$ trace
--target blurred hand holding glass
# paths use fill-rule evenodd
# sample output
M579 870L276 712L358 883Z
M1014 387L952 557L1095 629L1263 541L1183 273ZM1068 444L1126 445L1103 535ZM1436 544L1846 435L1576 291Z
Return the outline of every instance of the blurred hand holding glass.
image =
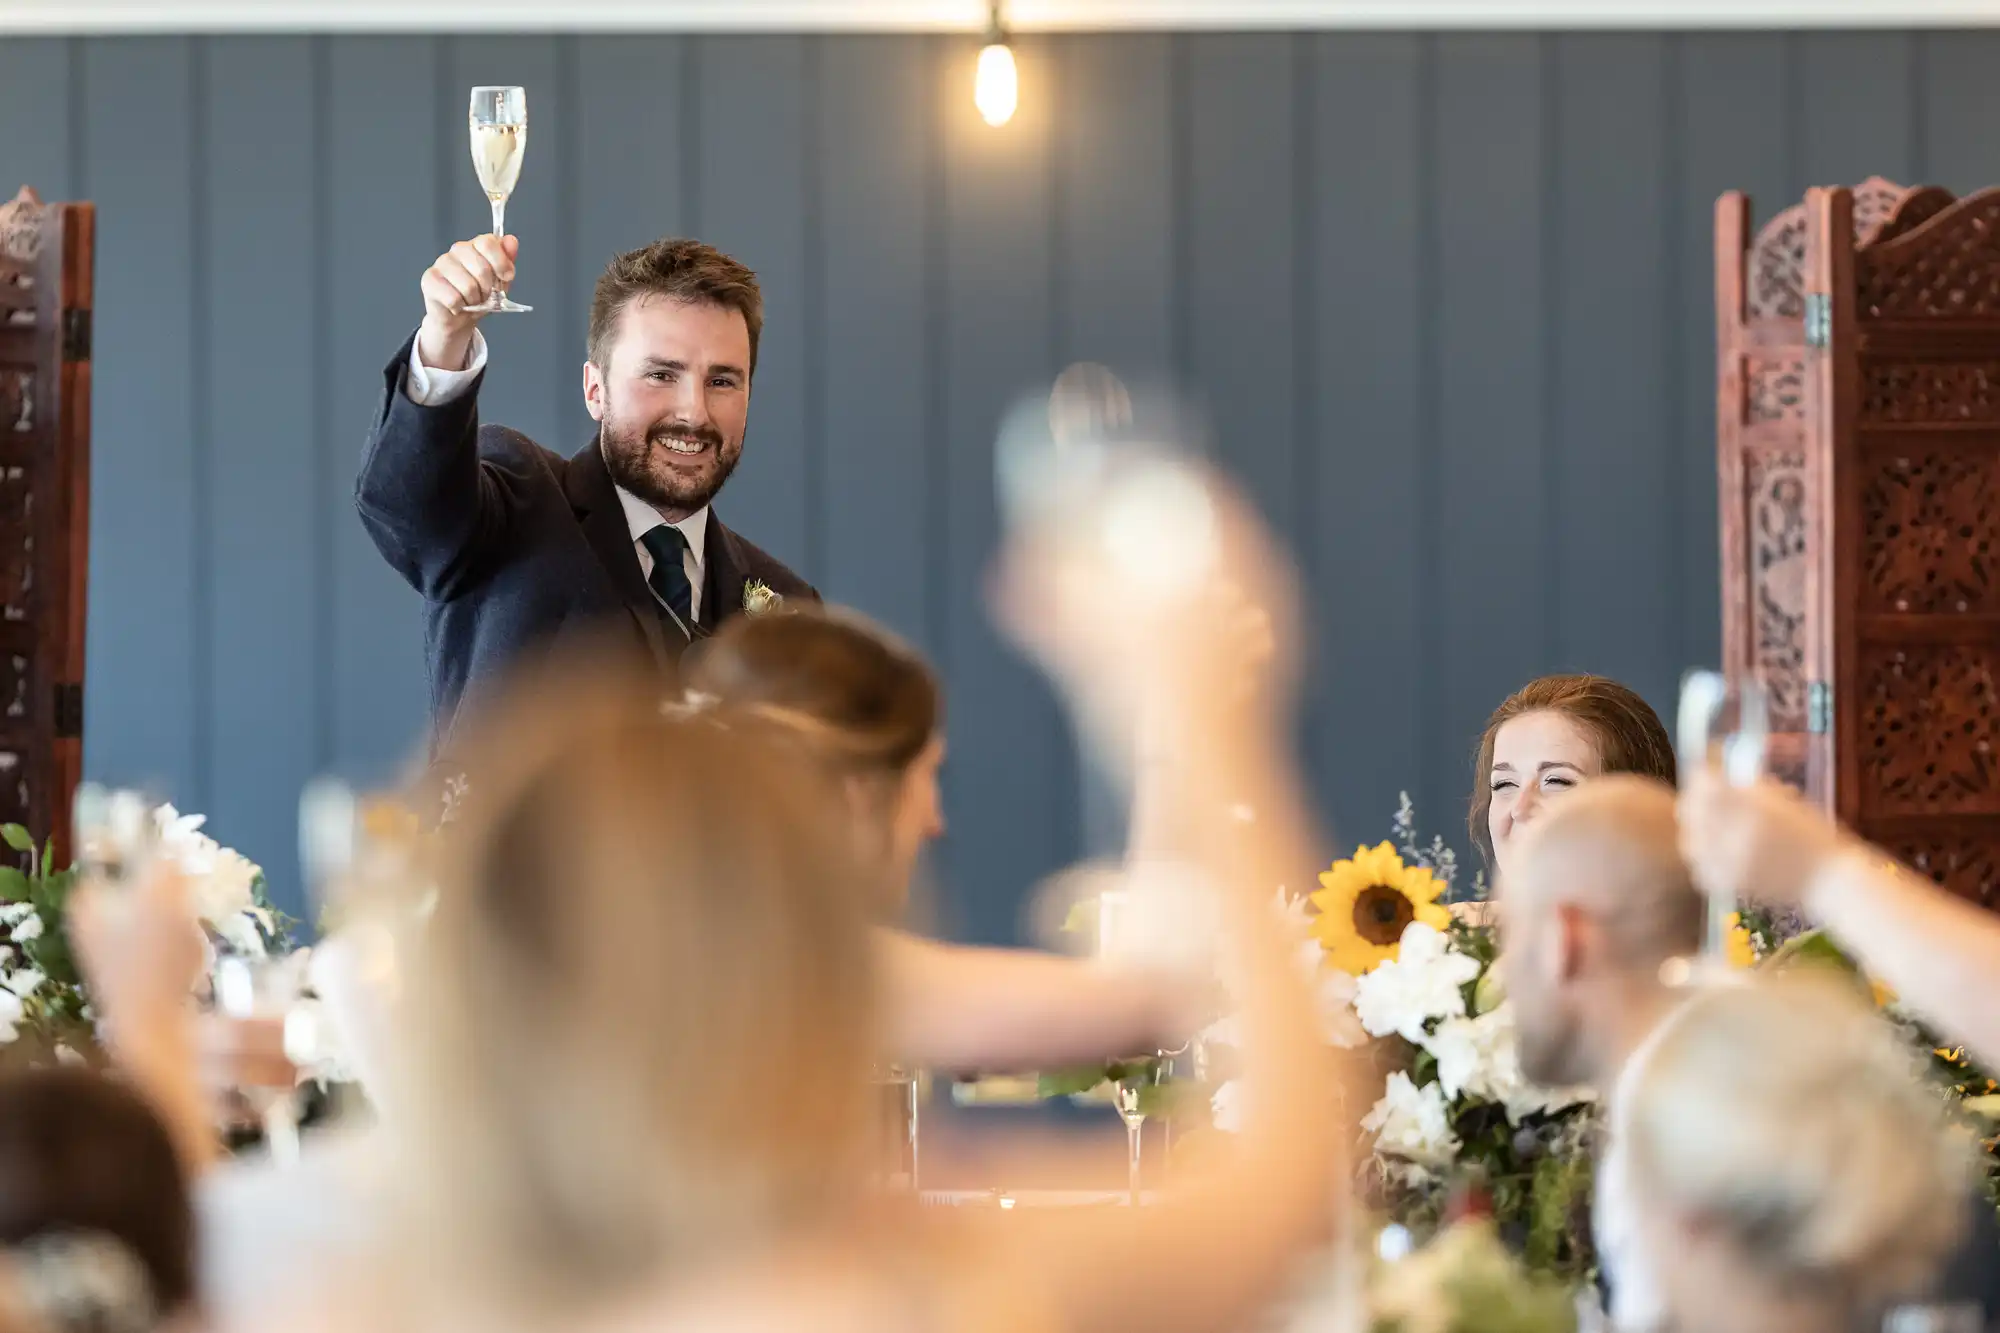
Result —
M153 812L157 803L138 791L109 789L94 783L80 783L73 798L72 830L77 849L77 860L83 881L119 888L129 887L144 875L159 851L160 829Z
M292 1017L304 990L305 956L296 954L281 958L231 953L218 959L214 976L216 1008L224 1017L249 1023L283 1025L286 1056L309 1056L292 1034ZM287 1167L299 1160L297 1089L243 1084L237 1091L259 1117L272 1158Z
M1677 762L1684 782L1698 772L1713 771L1734 787L1752 787L1764 776L1769 749L1769 700L1762 683L1754 678L1734 681L1714 671L1693 671L1684 678L1677 720ZM1708 965L1726 966L1730 930L1738 909L1734 893L1710 894L1704 955Z

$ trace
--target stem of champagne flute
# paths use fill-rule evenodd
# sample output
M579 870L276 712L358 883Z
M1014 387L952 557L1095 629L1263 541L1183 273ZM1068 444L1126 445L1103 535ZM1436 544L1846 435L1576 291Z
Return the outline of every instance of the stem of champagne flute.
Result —
M1144 1119L1141 1115L1124 1118L1128 1134L1128 1187L1131 1206L1137 1208L1141 1203L1142 1134Z
M503 242L506 234L505 225L506 197L490 198L492 232L496 239ZM507 288L503 283L492 298L494 306L500 305L507 300Z

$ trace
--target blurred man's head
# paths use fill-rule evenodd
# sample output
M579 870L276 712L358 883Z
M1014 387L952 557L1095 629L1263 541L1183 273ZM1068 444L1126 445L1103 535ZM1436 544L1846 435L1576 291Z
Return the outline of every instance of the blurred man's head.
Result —
M1523 1073L1551 1086L1607 1083L1669 993L1659 974L1666 961L1698 952L1704 931L1705 905L1678 851L1674 791L1663 783L1643 777L1607 776L1581 789L1551 811L1520 848L1514 870L1499 887L1503 977L1518 1017Z

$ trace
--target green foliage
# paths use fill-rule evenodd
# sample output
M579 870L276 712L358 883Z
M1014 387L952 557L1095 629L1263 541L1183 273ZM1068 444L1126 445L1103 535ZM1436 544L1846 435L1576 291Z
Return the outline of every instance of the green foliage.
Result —
M1107 1081L1105 1068L1099 1064L1085 1067L1042 1073L1037 1078L1037 1092L1041 1098L1050 1099L1082 1095L1090 1092Z
M1798 935L1784 942L1762 964L1780 970L1803 965L1812 965L1832 967L1857 978L1861 976L1859 967L1822 931L1812 930Z
M1526 1210L1527 1228L1523 1256L1530 1269L1581 1278L1589 1271L1591 1256L1588 1241L1588 1214L1595 1162L1587 1152L1555 1153L1543 1156L1534 1165Z
M1450 939L1454 948L1479 962L1483 973L1497 960L1499 951L1497 933L1491 926L1466 920L1455 916L1449 928Z
M27 868L0 867L0 898L11 904L29 904L40 924L40 933L16 944L26 964L43 974L45 982L22 1001L23 1015L14 1040L0 1047L0 1068L40 1067L58 1062L64 1052L94 1065L103 1061L79 973L65 930L67 902L79 876L74 868L53 869L52 845L45 841L39 848L30 834L18 825L0 825L0 841L27 858Z
M1158 1057L1108 1061L1106 1063L1042 1073L1037 1078L1037 1096L1045 1100L1086 1095L1108 1085L1122 1085L1136 1092L1138 1113L1154 1120L1182 1116L1195 1107L1206 1107L1211 1091L1206 1085L1172 1078L1171 1062Z

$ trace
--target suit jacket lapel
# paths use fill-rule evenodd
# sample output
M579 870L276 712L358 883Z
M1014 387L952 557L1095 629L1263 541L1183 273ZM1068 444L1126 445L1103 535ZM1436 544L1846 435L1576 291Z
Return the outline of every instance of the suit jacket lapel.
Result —
M617 592L632 613L653 654L665 665L670 665L677 654L669 651L656 600L644 580L628 524L595 440L568 460L565 479L566 495L589 544Z
M747 562L737 536L724 526L711 509L707 530L704 559L704 587L699 621L702 629L711 633L725 620L741 609Z

